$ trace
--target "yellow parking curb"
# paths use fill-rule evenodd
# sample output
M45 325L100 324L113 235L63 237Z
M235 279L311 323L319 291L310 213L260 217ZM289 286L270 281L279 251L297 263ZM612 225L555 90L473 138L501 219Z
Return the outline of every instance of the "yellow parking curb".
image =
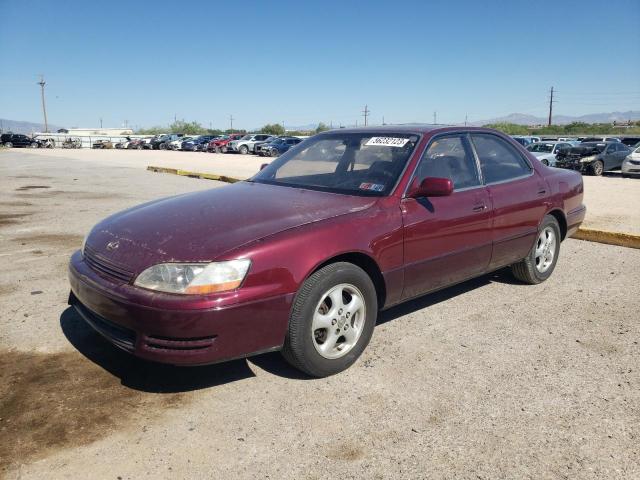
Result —
M158 173L166 173L194 178L213 180L220 181L228 183L233 183L241 181L241 179L236 178L228 176L206 173L188 171L179 169L160 167L152 166L148 166L146 170L151 171Z
M587 228L580 228L577 232L572 235L572 238L582 240L620 246L640 249L640 235L629 234L618 232L612 232L600 230L596 230Z

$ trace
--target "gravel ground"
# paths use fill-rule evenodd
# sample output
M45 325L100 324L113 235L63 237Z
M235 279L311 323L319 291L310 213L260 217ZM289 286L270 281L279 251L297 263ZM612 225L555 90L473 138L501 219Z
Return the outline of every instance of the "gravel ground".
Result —
M568 239L563 245L557 269L548 281L538 286L519 285L503 270L383 312L369 348L352 368L340 375L318 380L306 379L273 354L206 367L182 369L137 361L100 340L67 306L66 261L89 228L107 214L150 199L205 188L220 187L219 183L145 172L140 168L124 168L106 154L103 161L87 162L25 151L0 153L0 260L0 477L13 478L277 478L308 479L335 478L573 478L640 478L640 340L638 282L640 251Z

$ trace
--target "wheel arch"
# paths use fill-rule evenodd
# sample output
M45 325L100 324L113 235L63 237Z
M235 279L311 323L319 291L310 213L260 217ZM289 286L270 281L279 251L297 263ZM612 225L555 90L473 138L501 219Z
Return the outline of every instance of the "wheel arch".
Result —
M339 262L346 262L351 263L363 269L368 274L372 281L376 290L379 309L383 308L385 303L387 294L385 281L381 271L376 261L370 256L363 252L347 252L336 255L323 261L310 271L305 279L308 278L316 272L327 265Z
M561 240L563 241L566 237L567 231L568 229L566 217L563 211L559 209L553 209L546 214L553 216L557 221L559 225L561 234Z

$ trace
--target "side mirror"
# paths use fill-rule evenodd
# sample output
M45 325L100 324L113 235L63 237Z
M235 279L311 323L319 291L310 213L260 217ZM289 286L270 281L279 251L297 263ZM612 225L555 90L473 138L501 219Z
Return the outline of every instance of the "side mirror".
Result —
M448 196L452 194L453 190L453 181L447 178L427 177L420 182L416 177L412 183L407 195L411 198L430 197L437 196Z
M267 163L263 163L260 167L260 171L266 168L269 164Z

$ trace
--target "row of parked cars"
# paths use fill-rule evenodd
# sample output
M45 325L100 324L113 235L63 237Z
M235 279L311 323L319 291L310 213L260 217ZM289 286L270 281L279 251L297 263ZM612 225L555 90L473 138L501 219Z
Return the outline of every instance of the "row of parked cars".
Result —
M237 153L246 154L251 153L263 156L275 157L283 153L293 146L301 142L304 138L289 136L279 136L259 133L254 134L205 135L193 136L187 136L179 134L164 134L145 139L134 139L114 145L117 148L166 150L197 151L215 153Z
M640 137L586 137L579 139L561 138L553 140L546 140L542 139L528 144L526 148L544 164L549 166L576 170L582 173L599 176L606 171L620 169L623 176L632 175L640 175Z

